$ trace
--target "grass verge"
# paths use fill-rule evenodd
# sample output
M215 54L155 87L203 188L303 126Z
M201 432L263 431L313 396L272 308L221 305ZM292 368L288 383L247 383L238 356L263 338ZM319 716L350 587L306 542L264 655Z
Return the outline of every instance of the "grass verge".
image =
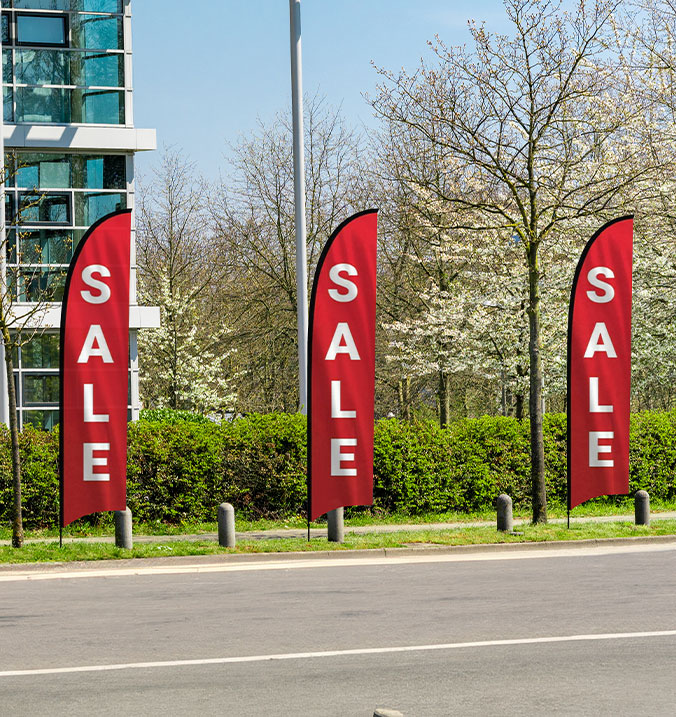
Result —
M375 514L368 511L348 513L345 519L345 526L387 525L445 523L469 523L479 521L495 522L496 517L494 509L475 513L446 512L426 513L417 515L401 514ZM166 535L174 536L217 532L217 522L185 522L177 525L158 522L134 523L134 534L139 536ZM617 504L591 502L573 509L570 516L576 518L621 515L632 515L634 510L633 498ZM248 520L237 517L237 530L241 532L288 529L304 529L307 524L304 516L293 516L283 520ZM112 514L105 517L98 526L77 521L64 529L64 538L109 536L113 534ZM26 531L26 538L43 539L58 538L58 528ZM676 511L676 502L656 502L651 502L651 512L663 512ZM547 515L551 518L566 518L566 508L559 506L549 506ZM514 509L514 518L529 520L531 516L530 509L518 509ZM6 526L0 526L0 540L11 540L11 530ZM323 520L310 524L314 528L325 528L327 523Z
M65 562L89 560L100 560L239 553L244 554L275 552L296 552L389 548L423 545L438 545L442 546L537 542L645 536L676 535L676 520L657 520L650 526L636 526L630 522L592 523L574 523L569 530L564 525L520 526L521 535L499 534L494 527L464 527L452 530L430 530L400 531L389 533L346 534L344 544L329 543L325 538L314 538L309 544L305 539L239 540L236 550L220 548L215 542L206 540L139 543L131 550L123 550L109 544L91 542L85 543L66 543L60 549L57 541L27 544L21 550L0 545L0 563Z

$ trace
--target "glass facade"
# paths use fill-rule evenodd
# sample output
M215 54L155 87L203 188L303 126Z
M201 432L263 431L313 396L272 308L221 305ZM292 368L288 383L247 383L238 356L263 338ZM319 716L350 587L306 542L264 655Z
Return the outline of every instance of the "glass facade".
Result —
M125 97L124 27L122 0L3 0L2 20L4 120L11 123L103 124L124 125L126 120Z
M37 428L51 430L59 421L59 335L55 333L42 333L28 338L24 343L15 349L13 357L15 385L20 426L30 424ZM135 363L135 340L129 343L131 365L128 384L128 412L130 421L132 416L132 381L135 377L133 370Z
M16 302L62 301L67 268L75 248L90 225L106 214L128 206L131 183L127 175L127 156L123 154L87 154L46 151L15 151L6 152L5 159L8 177L6 186L7 254L8 285ZM14 353L14 373L20 426L29 423L39 428L50 429L58 422L59 382L59 334L47 332L31 337ZM131 415L131 378L137 379L135 359L130 374L129 410ZM135 356L135 336L129 347Z
M20 130L5 143L6 176L5 199L7 238L7 284L16 303L58 302L62 299L68 265L79 242L91 224L103 216L118 209L133 208L133 144L125 144L125 150L106 147L105 133L91 132L86 125L125 126L125 131L133 131L131 112L130 48L125 48L131 15L128 0L1 0L2 76L5 121L11 124L72 126L74 130L48 146L25 147ZM14 378L20 427L29 423L48 430L59 422L59 332L57 327L48 329L24 329L14 355ZM138 371L136 331L130 331L130 351L128 405L130 419L138 417ZM132 268L132 303L136 302L134 272Z
M13 300L21 302L58 301L62 299L67 268L75 248L90 225L106 214L128 206L128 184L126 176L126 155L93 155L44 152L16 152L5 154L9 177L6 189L6 214L8 230L7 255L9 283L14 293Z

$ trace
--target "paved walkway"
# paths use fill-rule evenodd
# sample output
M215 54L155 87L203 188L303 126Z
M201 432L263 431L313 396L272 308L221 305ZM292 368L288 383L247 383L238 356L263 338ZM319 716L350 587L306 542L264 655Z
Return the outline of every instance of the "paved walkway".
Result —
M474 521L470 522L457 522L414 524L375 524L363 526L345 526L345 534L389 533L401 531L454 530L464 527L483 527L496 525L495 521ZM295 538L307 537L307 529L294 528L257 531L236 532L237 540L253 540ZM217 533L202 533L187 535L134 535L134 543L163 543L179 541L217 541ZM570 523L634 521L634 514L588 517L572 517ZM114 536L96 536L92 537L64 538L64 543L114 543ZM676 511L671 512L651 513L651 521L663 519L676 519ZM53 542L59 538L52 537L37 539L27 539L24 543L46 543ZM311 529L311 537L322 537L326 535L326 528ZM566 518L549 518L549 524L566 524ZM529 524L529 519L514 519L514 526ZM5 546L12 543L8 540L0 540L0 545Z

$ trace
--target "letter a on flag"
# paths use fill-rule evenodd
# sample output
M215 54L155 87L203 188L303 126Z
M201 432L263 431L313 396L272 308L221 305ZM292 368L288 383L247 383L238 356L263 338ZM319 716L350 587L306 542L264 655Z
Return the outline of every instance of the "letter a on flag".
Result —
M76 249L67 274L61 317L60 392L61 522L62 527L83 516L97 511L124 510L126 506L127 408L128 404L129 303L131 222L129 209L106 216L94 224L87 232Z
M339 226L325 245L316 270L311 296L309 332L308 463L309 520L339 507L355 505L371 505L373 497L373 446L374 424L376 261L377 245L377 211L370 210L354 215Z
M569 313L568 354L568 509L600 495L628 494L629 490L629 429L630 407L633 220L630 216L612 221L599 230L586 245L577 267L573 283Z

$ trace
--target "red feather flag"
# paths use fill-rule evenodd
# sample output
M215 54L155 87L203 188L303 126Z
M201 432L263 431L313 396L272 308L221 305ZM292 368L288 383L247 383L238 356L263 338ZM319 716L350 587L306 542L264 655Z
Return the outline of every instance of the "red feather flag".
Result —
M373 498L373 446L374 424L376 259L377 247L377 211L370 210L354 215L339 226L328 241L318 263L311 296L309 336L308 465L309 520L338 507L356 505L371 505Z
M600 495L628 494L629 490L629 429L630 407L633 217L627 216L610 222L597 232L587 244L578 264L571 293L568 342L568 509Z
M126 477L127 431L131 217L129 209L105 216L92 226L78 245L68 271L61 315L60 415L61 493L61 525L65 526L80 517L98 511L124 510L126 506Z

